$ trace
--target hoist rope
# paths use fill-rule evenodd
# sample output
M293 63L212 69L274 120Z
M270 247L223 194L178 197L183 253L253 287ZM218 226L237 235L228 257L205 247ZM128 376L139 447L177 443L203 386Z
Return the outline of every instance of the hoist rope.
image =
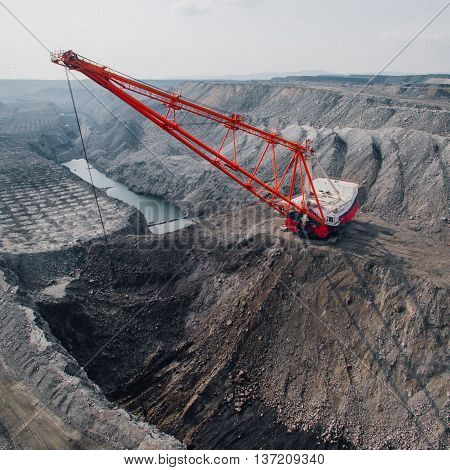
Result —
M65 68L66 77L70 94L76 120L79 132L80 138L85 160L86 162L96 204L99 216L106 245L109 247L109 245L104 223L99 203L96 189L94 183L90 165L83 136L79 119L77 109L71 84L67 68Z

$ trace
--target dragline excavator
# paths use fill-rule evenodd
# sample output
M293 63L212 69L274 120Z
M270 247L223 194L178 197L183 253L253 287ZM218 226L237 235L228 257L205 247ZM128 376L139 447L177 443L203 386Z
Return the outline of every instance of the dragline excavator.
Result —
M356 183L329 178L316 158L315 168L323 174L319 177L313 178L312 164L315 154L310 141L300 142L289 140L275 132L266 131L248 123L242 115L236 114L227 115L217 110L135 79L85 58L71 50L51 53L52 62L81 73L115 95L180 142L200 157L204 159L246 190L278 212L284 217L287 229L303 237L320 239L335 238L341 231L344 225L354 217L358 208L357 201L358 187ZM206 139L198 137L198 132L188 131L180 116L188 115L203 119L222 129L219 141L217 132L206 135ZM244 135L253 143L254 159L243 153L236 140ZM208 142L214 135L218 142Z

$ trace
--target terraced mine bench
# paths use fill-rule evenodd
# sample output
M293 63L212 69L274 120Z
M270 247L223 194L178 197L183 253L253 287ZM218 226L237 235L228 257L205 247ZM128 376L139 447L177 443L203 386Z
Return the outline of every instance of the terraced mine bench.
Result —
M102 229L94 197L90 185L80 180L67 169L35 154L24 148L2 149L1 162L2 170L0 174L0 252L13 254L52 251L102 236ZM116 200L108 197L99 192L99 202L107 233L137 231L131 220L135 210Z

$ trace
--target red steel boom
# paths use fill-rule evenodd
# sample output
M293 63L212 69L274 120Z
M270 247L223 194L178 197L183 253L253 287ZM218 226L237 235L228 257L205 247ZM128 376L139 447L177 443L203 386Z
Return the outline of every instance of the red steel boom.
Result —
M302 143L286 139L274 132L269 132L247 123L240 114L227 115L182 97L177 94L168 92L129 77L83 57L72 51L51 53L52 62L79 72L108 90L219 170L252 194L286 217L286 227L296 233L325 239L330 235L338 234L343 225L353 218L358 208L356 198L359 186L355 183L335 180L331 181L318 163L325 177L313 180L310 159L315 153L308 140ZM218 143L209 144L187 130L177 118L181 113L199 116L219 126L223 126L223 136ZM236 143L238 132L251 137L257 142L254 146L256 154L253 160L244 159ZM160 113L132 95L132 93L154 101L166 108L166 113ZM270 159L270 164L264 167L265 177L261 177L261 165L264 159Z
M319 228L327 223L315 188L308 160L314 153L309 141L302 143L288 140L274 132L265 131L246 122L240 114L227 115L174 94L136 80L87 59L71 51L52 53L52 62L80 72L115 95L208 162L255 196L286 217L296 213L300 215L306 214L310 223ZM223 125L224 131L220 143L208 144L187 130L176 117L182 112L189 113ZM253 136L257 141L258 152L250 167L245 168L236 141L236 136L238 132ZM131 93L139 95L158 102L165 106L166 112L162 114L136 98ZM263 179L258 173L264 159L271 159L271 173ZM282 149L287 156L282 163L277 151ZM230 149L231 155L226 155L224 149L228 141ZM311 198L315 203L309 204L306 195L312 192ZM294 192L296 187L300 189L301 199Z

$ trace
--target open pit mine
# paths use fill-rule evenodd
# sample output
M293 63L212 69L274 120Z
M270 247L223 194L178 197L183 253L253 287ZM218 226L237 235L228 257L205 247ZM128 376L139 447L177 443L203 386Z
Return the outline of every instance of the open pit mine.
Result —
M134 81L69 51L52 55L52 60L70 71L71 96L65 81L0 81L0 448L11 449L407 449L448 448L446 415L449 263L448 242L449 76L380 77L362 89L368 77L291 77L257 81Z

